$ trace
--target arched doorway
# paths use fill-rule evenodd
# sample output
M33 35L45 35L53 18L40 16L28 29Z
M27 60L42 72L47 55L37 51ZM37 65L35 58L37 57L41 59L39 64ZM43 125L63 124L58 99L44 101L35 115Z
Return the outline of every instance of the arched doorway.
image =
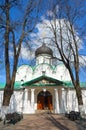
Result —
M42 91L38 94L37 99L37 109L40 110L52 110L53 109L52 104L52 96L50 92L48 91L44 91L46 92Z

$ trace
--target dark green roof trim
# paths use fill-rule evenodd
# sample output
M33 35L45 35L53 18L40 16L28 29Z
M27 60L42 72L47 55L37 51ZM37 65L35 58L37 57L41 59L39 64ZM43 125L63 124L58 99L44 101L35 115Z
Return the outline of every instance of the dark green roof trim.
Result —
M64 82L64 85L68 87L69 88L74 88L73 84L71 83L73 82L68 81L70 82L66 81L68 82ZM86 88L86 82L80 82L80 87L82 88Z
M52 84L42 84L44 83L37 85L40 86L46 86L44 85L48 86L52 85L51 86L55 85L53 86L63 85L65 83L63 82L50 77L43 75L39 77L30 81L23 83L22 86L37 86L35 83L42 80L43 79L47 80L51 83L52 81Z
M16 81L14 85L14 90L15 90L18 89L16 90L21 89L21 82L20 81Z
M74 88L74 87L71 81L67 81L63 83L65 84L64 85L69 88Z
M50 86L57 86L57 84L40 84L36 85L38 84L33 84L28 87L30 87L34 86L32 87L37 87Z
M74 87L72 83L73 82L67 82L69 81L63 82L50 77L44 75L42 76L41 76L37 78L30 81L26 82L21 85L21 82L20 81L16 81L14 86L14 90L18 90L22 89L22 86L26 86L33 87L31 86L35 87L39 87L38 86L40 87L45 86L58 86L62 85L68 88L73 89L74 89ZM37 82L43 80L41 79L45 79L51 82L53 83L51 84L47 84L49 83L46 84L42 84L44 83L40 84L42 83L38 84L34 84ZM80 85L82 89L86 89L86 82L81 82ZM5 83L0 83L0 90L4 90L5 86Z
M86 88L86 82L81 82L80 84L81 88Z
M21 88L21 82L20 81L16 81L14 85L14 90L22 89ZM5 83L0 83L0 90L3 90L5 87Z
M5 87L5 83L0 83L0 90L3 90Z

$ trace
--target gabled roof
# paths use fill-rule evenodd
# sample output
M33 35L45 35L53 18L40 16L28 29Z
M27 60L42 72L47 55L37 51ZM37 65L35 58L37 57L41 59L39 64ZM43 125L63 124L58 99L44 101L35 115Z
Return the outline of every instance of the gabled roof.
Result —
M43 75L39 77L30 81L23 83L22 86L56 86L63 85L65 83L63 82L58 80L44 75Z

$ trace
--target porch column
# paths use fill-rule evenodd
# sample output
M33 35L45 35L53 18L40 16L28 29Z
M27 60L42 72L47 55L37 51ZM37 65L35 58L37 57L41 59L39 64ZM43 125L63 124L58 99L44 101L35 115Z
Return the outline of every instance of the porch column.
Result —
M28 89L25 89L25 101L28 101Z
M67 104L68 102L67 101L67 97L68 91L69 90L65 89L65 111L68 112Z
M61 88L57 91L59 91L59 101L60 113L62 113L62 88Z
M68 88L67 93L67 111L69 114L70 110L70 92Z
M35 89L31 89L31 106L34 110L34 93Z
M53 100L55 100L54 104L55 108L53 109L55 109L55 113L59 113L59 101L58 90L56 89L54 89L55 93L55 99Z
M59 92L60 102L60 113L65 113L66 109L66 93L64 88L60 89L59 88Z
M22 100L22 112L26 113L27 111L28 113L28 89L26 89L23 91Z

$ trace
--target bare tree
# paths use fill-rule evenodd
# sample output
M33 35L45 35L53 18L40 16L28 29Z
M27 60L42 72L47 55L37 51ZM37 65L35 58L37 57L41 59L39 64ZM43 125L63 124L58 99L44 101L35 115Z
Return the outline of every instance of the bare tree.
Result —
M57 59L63 62L65 66L68 70L73 84L76 91L77 98L78 100L78 104L80 112L82 112L83 103L82 94L80 86L79 71L80 67L79 54L79 49L81 44L81 40L82 36L86 33L83 31L83 27L80 31L80 33L78 32L80 28L78 28L79 21L78 21L81 16L85 13L85 9L79 2L81 1L75 2L77 1L63 0L58 0L52 8L48 13L49 19L49 25L45 20L46 29L47 27L49 29L49 33L53 34L52 35L49 39L51 43L49 44L53 43L53 45L57 48L57 52L59 52L59 57L57 57Z
M3 38L2 42L4 45L5 64L6 76L6 83L4 91L3 100L3 105L4 107L9 106L11 96L12 96L14 90L14 86L16 73L18 62L19 56L21 51L21 47L24 41L25 42L26 42L29 36L29 32L30 34L33 30L35 26L37 21L38 14L39 8L38 10L39 1L27 0L26 2L22 0L5 0L0 2L0 30L2 31L1 34ZM10 58L10 52L12 52L13 56L11 60ZM12 63L12 68L11 65L11 61Z

